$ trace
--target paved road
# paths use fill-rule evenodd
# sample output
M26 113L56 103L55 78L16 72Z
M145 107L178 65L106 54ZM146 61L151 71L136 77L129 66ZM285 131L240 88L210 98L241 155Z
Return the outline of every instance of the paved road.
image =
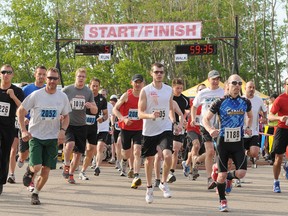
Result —
M130 184L131 180L125 177L120 177L119 172L110 165L105 165L101 170L100 177L93 176L93 170L88 171L90 181L82 181L78 180L76 185L72 185L65 182L61 175L61 170L58 169L51 172L50 179L40 194L41 206L32 206L30 203L30 194L22 184L21 180L25 169L16 169L16 184L5 184L3 193L0 197L0 215L64 215L68 216L79 215L97 215L114 216L123 215L127 216L142 215L215 215L226 214L218 212L218 197L214 191L207 191L206 186L206 175L204 170L200 170L200 177L195 181L190 181L183 176L181 168L176 170L177 181L169 186L173 194L173 198L168 199L163 198L162 193L157 187L154 192L154 202L151 204L146 204L145 199L145 187L142 186L136 190L130 188ZM282 194L276 194L272 193L272 167L268 165L262 165L255 169L249 168L248 173L241 188L233 188L232 193L228 197L229 215L261 216L276 215L287 215L288 209L287 205L288 189L288 181L281 175ZM142 170L142 180L144 179L143 168Z

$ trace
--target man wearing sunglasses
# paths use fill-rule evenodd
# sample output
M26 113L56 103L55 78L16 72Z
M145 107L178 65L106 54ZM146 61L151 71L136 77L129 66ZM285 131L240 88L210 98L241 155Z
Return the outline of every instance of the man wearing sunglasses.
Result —
M173 95L171 87L163 83L164 75L164 65L160 63L154 63L151 68L150 74L153 79L152 83L142 88L139 96L138 109L138 115L140 119L143 119L143 129L142 133L143 137L142 146L142 156L146 158L145 163L145 170L147 185L146 195L145 199L147 203L153 203L153 198L152 175L155 156L157 152L157 147L161 149L164 159L162 177L159 187L162 190L164 198L171 198L171 193L167 183L167 180L172 161L173 135L172 128L176 121L173 109Z
M50 170L56 168L58 152L58 145L63 143L65 140L65 132L69 123L69 113L71 110L67 96L62 92L57 90L57 86L59 79L58 69L54 68L50 68L47 72L46 83L48 84L43 88L30 94L22 103L18 110L18 119L22 134L23 141L27 142L29 141L30 156L29 157L29 165L26 172L23 177L23 183L25 186L29 186L34 176L34 179L36 175L40 170L40 174L38 178L31 197L31 205L39 205L40 202L38 194L47 182ZM30 113L29 130L27 131L25 123L25 116L30 109ZM61 122L61 128L60 125L60 120Z
M12 79L14 75L12 66L6 64L1 67L1 71L0 78L1 76L0 97L0 196L3 190L3 185L6 184L7 179L9 170L9 164L10 152L13 141L16 134L15 123L16 111L24 97L23 91L19 88L12 84Z
M219 71L213 70L208 73L208 80L211 86L203 90L198 93L193 102L193 105L191 109L191 126L197 126L196 120L196 116L197 108L202 104L202 108L200 118L200 129L205 148L206 154L205 161L205 165L207 176L207 184L208 190L216 187L216 183L214 181L211 177L213 163L213 159L215 154L213 140L209 133L203 126L202 119L203 117L209 109L213 101L224 96L224 90L218 86L221 78ZM216 129L218 126L218 122L215 116L211 119L211 123Z
M218 99L212 103L209 109L204 116L202 121L205 128L209 132L210 136L217 139L216 149L217 153L217 163L218 169L217 186L220 202L219 210L222 212L228 211L227 202L225 194L226 184L226 180L239 179L245 176L247 169L247 162L243 142L244 134L252 135L251 127L253 118L251 103L250 100L239 95L242 83L241 78L237 75L231 75L228 80L229 89L228 90L228 95ZM236 170L227 174L228 168L228 161L230 156L235 164ZM220 128L216 129L210 121L216 114L219 118L220 124ZM248 114L246 119L247 123L245 128L244 124L245 114Z

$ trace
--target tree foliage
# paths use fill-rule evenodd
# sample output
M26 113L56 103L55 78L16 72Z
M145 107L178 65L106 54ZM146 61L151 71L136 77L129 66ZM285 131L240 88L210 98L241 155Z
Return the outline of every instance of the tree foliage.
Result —
M157 62L164 62L167 75L166 82L170 83L173 78L182 77L187 88L205 79L209 70L215 69L220 71L225 80L232 74L234 61L233 50L234 40L224 38L235 36L235 16L239 16L239 45L237 51L240 75L245 80L255 80L257 89L267 94L275 91L279 93L281 90L280 86L281 74L287 67L286 60L280 57L287 54L283 38L287 37L287 27L278 25L275 12L277 5L276 1L260 0L209 0L205 1L195 0L98 0L72 1L56 0L1 0L0 49L2 53L0 59L2 63L9 63L15 68L16 74L13 82L33 81L32 72L36 66L41 65L48 67L55 66L56 61L55 38L55 32L56 20L59 20L59 39L76 39L69 42L61 40L60 64L63 78L65 85L73 83L76 69L84 66L88 71L88 79L95 77L100 78L102 86L108 89L111 94L122 94L130 85L130 80L134 73L142 73L147 81L152 81L148 72L152 63ZM81 40L84 29L84 25L89 23L96 24L143 23L156 22L185 22L202 20L203 27L202 36L207 40L191 41L179 41L111 42L114 46L114 54L110 62L100 62L96 56L74 56L74 43L85 43ZM201 56L189 57L188 62L174 62L175 45L189 43L206 43L210 41L218 45L218 54L211 56ZM105 43L104 40L96 43Z

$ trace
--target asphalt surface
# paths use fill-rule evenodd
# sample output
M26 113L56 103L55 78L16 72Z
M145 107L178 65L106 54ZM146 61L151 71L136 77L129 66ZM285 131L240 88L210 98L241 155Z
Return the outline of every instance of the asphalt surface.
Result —
M249 167L248 171L241 188L233 187L232 193L227 196L229 211L228 213L222 213L218 211L219 199L214 190L207 191L207 180L205 170L200 170L200 177L195 181L188 180L183 174L181 168L176 170L177 181L169 185L172 192L172 198L164 198L162 192L157 188L154 189L154 202L150 204L145 203L145 182L144 169L140 170L143 184L137 189L130 189L131 180L126 177L120 177L118 171L114 169L114 165L104 164L102 168L99 176L93 176L93 169L88 169L87 174L91 179L87 181L78 180L78 173L75 177L76 183L75 185L68 184L61 175L62 171L59 168L62 164L58 162L58 169L51 171L49 180L39 195L41 203L38 207L30 204L30 198L31 194L22 183L22 177L25 171L25 167L21 168L16 167L16 184L6 184L0 197L0 215L64 215L68 216L79 215L97 215L114 216L123 215L127 216L142 215L223 215L223 214L252 216L287 215L288 209L287 201L288 193L288 182L281 172L281 185L282 193L276 194L272 192L273 177L272 172L272 167L263 161L256 169Z

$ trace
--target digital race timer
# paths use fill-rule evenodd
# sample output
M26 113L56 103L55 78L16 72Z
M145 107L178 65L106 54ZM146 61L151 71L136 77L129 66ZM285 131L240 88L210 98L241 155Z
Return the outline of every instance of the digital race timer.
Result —
M217 44L198 44L188 45L184 44L186 45L176 45L175 48L175 53L178 54L199 55L213 55L217 54Z

